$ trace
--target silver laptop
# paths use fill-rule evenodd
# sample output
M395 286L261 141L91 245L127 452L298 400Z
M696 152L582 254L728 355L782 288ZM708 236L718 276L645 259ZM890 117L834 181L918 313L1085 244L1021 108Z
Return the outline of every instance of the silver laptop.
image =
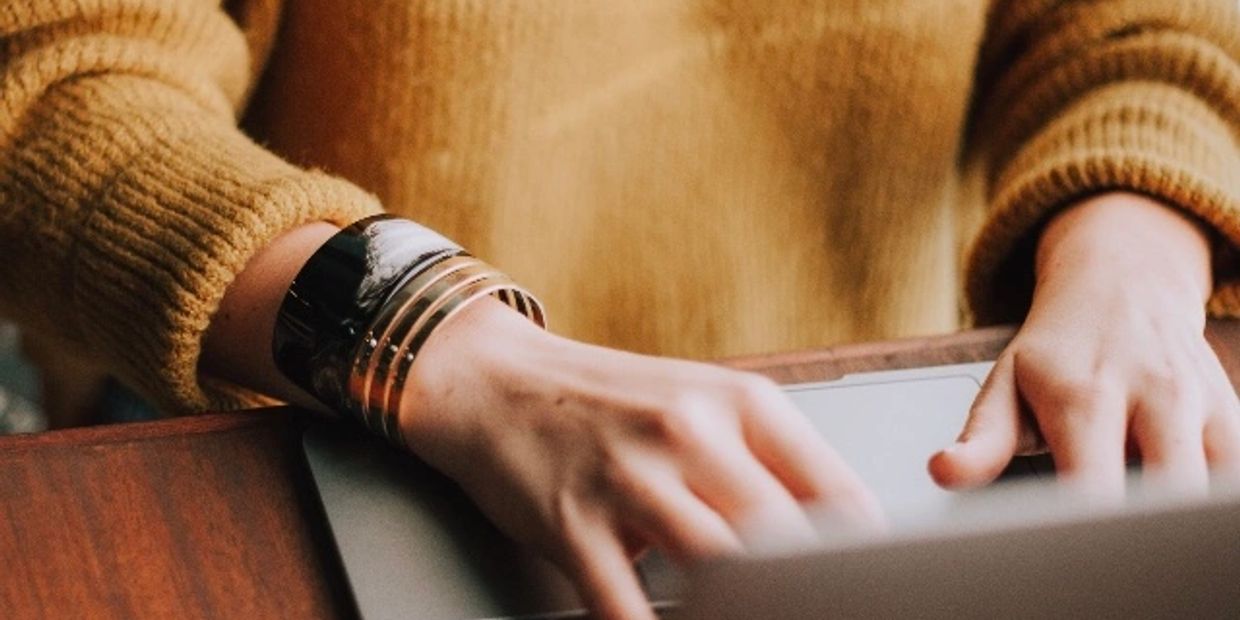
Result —
M551 564L507 540L485 521L453 484L416 460L343 426L325 425L310 429L305 440L306 451L358 609L365 620L392 618L563 618L584 615L570 583ZM875 492L891 516L894 532L923 532L928 523L947 523L973 506L973 514L986 513L964 497L938 489L925 470L928 458L955 438L991 364L981 363L852 375L836 381L785 387L792 399ZM906 610L927 609L951 587L989 565L961 552L926 558L920 544L944 538L917 534L893 548L891 538L850 549L828 548L807 550L801 555L721 563L690 575L687 581L655 553L637 566L655 609L674 610L687 595L682 613L691 617L760 617L878 616L890 608L870 605L872 598L890 595L907 602ZM1008 495L1009 513L1046 507L1046 497L1024 491ZM820 593L841 590L854 594L852 607L813 606ZM788 570L785 607L773 608L763 596ZM1034 477L1050 472L1048 462L1020 461L1019 473ZM917 559L937 568L933 572L877 571L876 566L915 566ZM967 590L960 590L948 615L969 612ZM1046 520L1032 518L1009 520L1012 528L1046 526ZM963 544L961 549L990 548L988 540ZM900 579L921 579L923 589L909 588ZM1036 560L1037 550L1010 543L1011 549L1027 552ZM992 533L1002 540L1019 540L1008 533ZM1240 514L1232 520L1240 528Z
M963 497L949 512L925 515L919 525L908 524L882 536L839 537L813 549L731 559L697 567L686 581L680 617L686 620L864 618L956 619L961 618L1113 618L1136 619L1185 618L1240 618L1240 488L1220 480L1207 499L1152 495L1133 479L1124 505L1098 506L1088 496L1051 482L1020 482Z

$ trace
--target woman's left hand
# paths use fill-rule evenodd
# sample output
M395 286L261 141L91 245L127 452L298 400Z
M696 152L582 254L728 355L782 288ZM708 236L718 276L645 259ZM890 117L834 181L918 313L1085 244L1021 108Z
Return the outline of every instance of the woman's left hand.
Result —
M1144 482L1197 495L1208 491L1210 470L1229 476L1240 475L1240 403L1219 360L1204 338L1205 302L1211 289L1210 252L1206 235L1187 217L1151 199L1132 194L1108 193L1083 202L1054 217L1038 242L1035 296L1025 323L999 359L974 404L959 440L930 459L930 473L944 487L963 488L989 483L999 475L1014 455L1049 449L1060 477L1072 480L1100 498L1119 498L1124 494L1126 462L1130 455L1141 458Z

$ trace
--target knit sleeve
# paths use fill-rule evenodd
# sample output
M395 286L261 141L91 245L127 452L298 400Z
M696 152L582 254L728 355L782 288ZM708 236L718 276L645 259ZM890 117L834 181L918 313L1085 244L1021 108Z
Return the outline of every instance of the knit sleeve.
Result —
M985 175L990 211L966 258L966 295L975 320L982 324L1020 320L1031 302L1033 276L1032 259L1038 231L1055 210L1089 195L1112 189L1142 193L1184 210L1214 228L1224 248L1240 246L1240 22L1236 0L1116 0L1104 2L1066 2L1051 0L1010 0L993 6L978 65L970 144L965 158ZM1216 288L1209 307L1216 314L1240 314L1240 278L1216 267Z
M180 411L236 406L240 392L200 379L197 368L203 335L227 287L251 256L282 232L310 221L348 222L379 209L372 197L342 180L292 166L253 143L236 129L236 114L249 85L250 59L243 34L218 6L199 0L24 0L0 4L0 278L0 312L31 330L99 363L166 409Z

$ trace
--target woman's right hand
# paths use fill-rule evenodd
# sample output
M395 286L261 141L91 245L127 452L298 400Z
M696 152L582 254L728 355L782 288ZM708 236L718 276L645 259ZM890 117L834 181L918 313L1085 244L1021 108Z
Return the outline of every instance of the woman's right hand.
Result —
M406 383L400 425L415 453L458 483L503 532L546 553L572 577L590 609L603 618L652 618L652 614L631 563L638 553L653 545L681 562L744 550L752 531L777 532L779 537L814 537L802 504L821 504L865 522L880 519L876 500L776 385L762 377L710 365L637 355L579 343L545 333L508 308L490 300L476 303L440 327L425 345Z

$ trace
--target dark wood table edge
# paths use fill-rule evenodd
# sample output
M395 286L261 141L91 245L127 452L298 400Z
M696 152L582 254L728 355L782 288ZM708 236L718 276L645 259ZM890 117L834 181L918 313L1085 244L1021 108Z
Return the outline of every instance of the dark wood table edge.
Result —
M232 431L256 427L286 424L306 413L291 407L271 407L267 408L222 412L203 413L150 420L51 430L35 433L0 436L0 455L6 452L62 445L96 445L118 443L127 443Z
M1013 326L995 326L944 334L885 341L847 344L820 349L726 358L716 362L731 368L761 373L782 384L830 380L849 373L881 369L892 369L994 360L1016 332ZM149 440L180 435L191 435L234 430L247 427L294 422L301 424L312 414L289 407L270 408L217 413L203 413L144 422L125 423L4 436L0 436L0 453L34 447L61 444L100 444ZM1240 377L1240 320L1211 321L1206 334L1215 344L1221 360L1234 382Z
M842 374L877 367L894 369L920 365L959 363L991 359L1010 338L1014 329L1010 327L995 327L948 334L871 343L848 344L822 349L729 358L717 361L720 365L766 374L781 383L828 380ZM182 436L238 430L249 427L293 422L302 424L313 414L291 407L273 407L240 411L203 413L145 421L55 430L37 433L0 436L0 453L52 445L97 444L151 440L174 436Z
M873 342L853 343L824 348L727 358L717 362L732 368L764 374L782 384L809 381L822 381L834 379L849 373L878 370L895 370L914 367L990 361L996 358L1015 333L1013 326L995 326L950 333Z

